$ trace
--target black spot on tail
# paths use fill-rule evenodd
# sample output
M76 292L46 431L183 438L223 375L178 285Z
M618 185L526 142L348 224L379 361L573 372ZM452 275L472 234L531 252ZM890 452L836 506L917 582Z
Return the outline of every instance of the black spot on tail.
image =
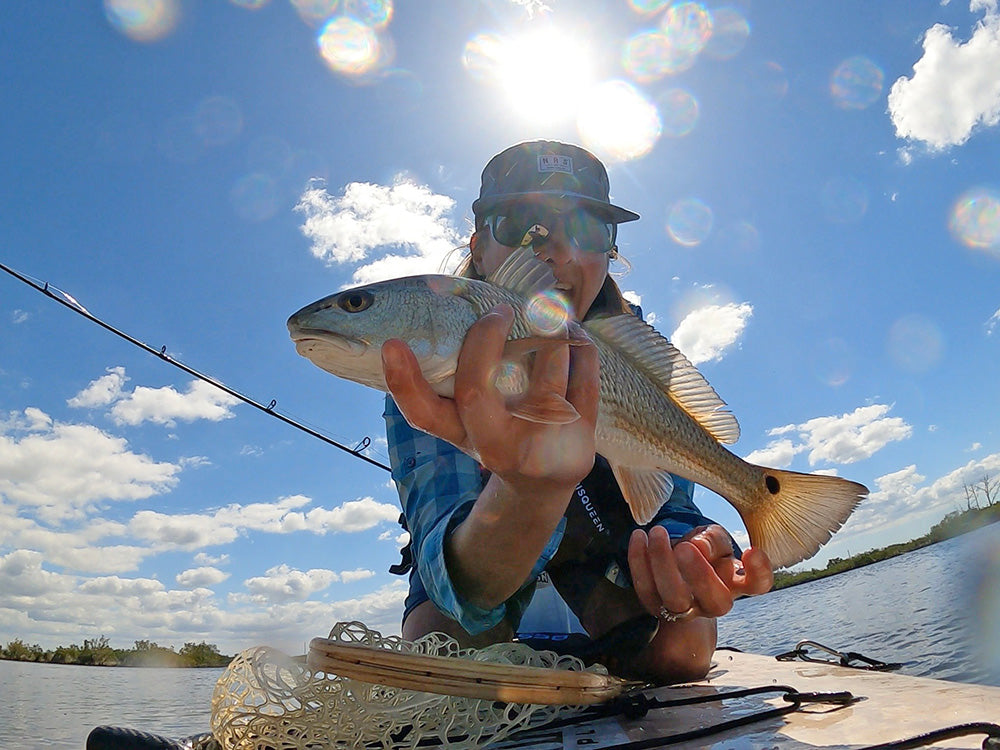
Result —
M780 484L779 480L775 477L771 475L766 475L765 479L765 483L767 490L773 495L777 495L780 491Z

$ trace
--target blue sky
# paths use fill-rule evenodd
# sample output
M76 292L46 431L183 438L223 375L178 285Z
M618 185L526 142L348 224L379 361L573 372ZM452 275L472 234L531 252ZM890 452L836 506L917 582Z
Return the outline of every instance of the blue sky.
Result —
M809 565L920 535L947 512L967 506L964 486L1000 474L996 370L1000 345L999 16L994 2L679 3L627 0L442 0L438 2L111 0L53 5L18 0L6 6L0 58L0 262L68 292L95 316L352 447L371 437L370 455L385 461L381 395L324 373L294 352L284 320L302 305L355 282L437 270L468 237L481 168L493 153L521 140L543 136L582 143L607 159L614 201L643 215L620 231L618 246L633 268L619 279L655 325L693 359L741 421L740 455L778 467L836 473L868 484L873 494ZM401 545L396 494L385 473L227 397L107 333L7 275L0 273L0 643L17 636L49 647L103 634L119 647L141 638L174 645L207 639L230 652L261 642L295 651L339 620L355 619L397 633L405 583L387 572ZM702 489L702 509L746 539L738 517L723 500Z

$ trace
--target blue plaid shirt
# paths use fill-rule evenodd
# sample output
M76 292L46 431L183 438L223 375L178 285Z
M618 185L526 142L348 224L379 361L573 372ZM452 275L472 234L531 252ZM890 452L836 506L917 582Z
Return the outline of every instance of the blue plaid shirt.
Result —
M510 611L520 616L533 595L535 580L554 555L563 537L566 519L560 521L523 585L510 599L493 609L483 609L463 599L455 590L445 564L444 547L446 538L469 514L485 484L487 476L476 461L449 443L412 428L407 422L391 397L386 396L385 416L390 463L411 538L413 561L431 601L470 633L480 633L498 624ZM673 539L678 539L697 527L714 523L700 512L692 500L694 484L676 476L671 496L657 514L654 523L665 527ZM627 576L622 576L618 583L627 583Z

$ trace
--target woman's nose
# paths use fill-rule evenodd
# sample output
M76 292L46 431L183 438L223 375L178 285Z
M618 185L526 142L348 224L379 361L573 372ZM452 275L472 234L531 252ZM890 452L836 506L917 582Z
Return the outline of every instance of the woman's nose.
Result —
M563 221L556 221L547 227L548 233L544 242L535 247L535 254L539 259L557 265L561 265L571 260L575 255L578 248L572 243L567 235Z

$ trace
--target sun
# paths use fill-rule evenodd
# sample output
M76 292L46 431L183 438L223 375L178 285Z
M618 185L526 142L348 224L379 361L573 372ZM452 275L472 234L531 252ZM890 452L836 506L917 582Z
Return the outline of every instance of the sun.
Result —
M547 25L537 27L515 36L477 35L466 45L465 64L470 71L491 78L501 88L503 105L510 113L531 124L541 126L576 118L583 95L594 85L593 56L586 41L569 29L559 29Z

